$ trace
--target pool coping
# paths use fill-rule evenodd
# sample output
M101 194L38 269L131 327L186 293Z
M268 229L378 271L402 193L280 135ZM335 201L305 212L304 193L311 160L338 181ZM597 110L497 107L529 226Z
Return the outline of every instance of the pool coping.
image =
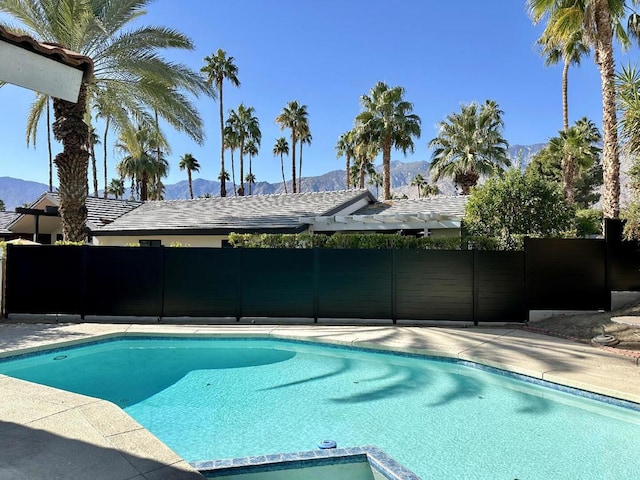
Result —
M512 328L433 328L373 326L306 326L272 325L267 326L142 325L128 324L16 325L0 324L0 337L4 340L0 345L0 357L66 347L88 342L135 337L159 337L266 338L303 341L386 351L402 352L465 361L606 396L640 404L640 368L632 361L591 346ZM59 400L58 411L52 417L60 417L60 425L50 422L51 431L65 432L66 415L77 411L85 417L89 406L99 418L93 425L108 447L114 448L129 466L137 464L130 459L132 453L151 458L156 456L155 471L160 464L172 468L175 478L202 478L197 471L116 406L107 402L17 380L0 375L0 420L6 420L32 427L42 420L40 411L46 412L51 405ZM12 399L12 392L32 400L31 412L22 411L19 404L7 413L5 404ZM139 477L125 476L121 479L164 478L138 468ZM100 427L109 424L112 417L122 427L115 433L111 427ZM42 465L42 472L51 473L50 465ZM105 472L113 472L113 466L105 465ZM136 436L134 443L121 439ZM0 438L7 433L0 429ZM109 475L97 478L118 478Z

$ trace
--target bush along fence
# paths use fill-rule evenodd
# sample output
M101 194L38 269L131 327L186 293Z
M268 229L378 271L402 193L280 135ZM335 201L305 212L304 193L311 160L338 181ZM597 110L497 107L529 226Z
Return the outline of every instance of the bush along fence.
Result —
M328 248L306 243L306 248L243 248L227 249L147 247L31 246L9 245L7 249L5 315L13 313L50 314L54 313L108 316L197 317L227 317L231 322L246 317L285 317L359 319L389 319L393 321L456 321L477 323L495 321L525 322L530 310L610 310L611 290L640 290L640 249L636 243L622 241L620 223L607 223L607 240L563 239L524 239L524 251L504 251L394 248ZM342 246L350 245L354 238L341 238ZM388 237L387 242L401 242Z

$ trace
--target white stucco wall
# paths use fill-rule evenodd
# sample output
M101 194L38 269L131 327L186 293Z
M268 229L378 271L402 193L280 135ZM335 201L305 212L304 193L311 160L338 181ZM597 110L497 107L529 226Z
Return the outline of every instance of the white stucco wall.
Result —
M100 246L122 246L139 245L140 240L160 240L162 245L167 247L178 244L183 246L198 247L222 248L222 240L225 240L229 237L225 235L216 236L194 235L153 235L151 236L97 236L92 238L92 244Z

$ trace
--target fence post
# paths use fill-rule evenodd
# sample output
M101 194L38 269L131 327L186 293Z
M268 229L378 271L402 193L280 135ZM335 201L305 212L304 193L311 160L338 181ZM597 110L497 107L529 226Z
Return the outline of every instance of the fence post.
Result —
M160 311L158 317L158 324L164 316L165 294L165 279L166 275L165 268L165 257L167 250L162 244L159 248L160 274L160 303Z
M85 244L81 246L82 250L81 261L82 289L81 297L80 314L81 320L85 320L86 311L87 297L88 261L88 253L90 246Z
M390 249L391 259L391 304L392 320L393 324L397 324L397 283L396 274L397 276L396 267L396 249Z
M479 285L480 283L477 278L478 272L478 262L475 248L471 250L472 256L472 317L474 326L478 326L478 314L479 292Z
M319 311L319 247L313 247L313 309L314 323L318 323Z
M238 273L237 282L237 293L236 316L236 321L239 322L242 316L242 306L243 298L242 294L243 290L243 270L244 268L242 254L244 248L240 247L237 254L237 269Z

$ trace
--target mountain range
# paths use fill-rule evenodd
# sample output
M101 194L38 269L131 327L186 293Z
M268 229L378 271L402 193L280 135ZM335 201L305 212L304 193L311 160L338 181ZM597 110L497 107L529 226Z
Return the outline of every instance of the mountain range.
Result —
M4 201L7 210L12 210L16 207L31 203L43 193L48 190L48 186L41 183L7 177L0 177L0 199ZM391 182L393 195L405 195L411 198L417 197L417 188L409 185L417 174L421 174L425 179L429 178L429 162L425 161L411 162L391 161ZM345 188L345 170L334 170L321 175L310 177L302 177L302 192L340 190ZM543 148L545 144L535 144L533 145L514 145L509 148L509 155L514 165L518 165L523 169L528 165L535 154ZM193 181L194 196L202 196L208 194L215 196L219 195L220 185L218 181L207 180L198 178ZM176 183L165 185L165 199L184 199L189 198L189 191L188 182L184 180ZM284 193L284 188L282 183L257 182L253 189L253 194L258 195L278 193ZM456 189L452 182L448 180L438 181L438 186L442 194L455 195ZM232 192L233 185L229 181L227 185L228 193ZM367 185L376 195L375 186ZM125 198L130 195L127 191Z

